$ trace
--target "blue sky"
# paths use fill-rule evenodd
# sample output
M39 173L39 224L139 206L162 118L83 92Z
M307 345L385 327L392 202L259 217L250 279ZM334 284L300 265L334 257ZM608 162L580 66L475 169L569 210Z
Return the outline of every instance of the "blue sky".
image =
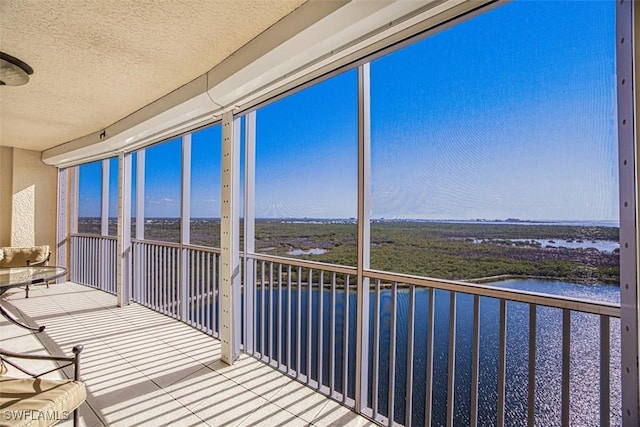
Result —
M617 140L615 121L615 73L614 62L615 8L613 2L515 1L372 62L371 66L372 216L390 218L473 219L618 220ZM256 215L262 217L346 218L356 216L357 154L357 83L354 69L257 110ZM148 217L179 216L180 184L180 146L174 141L147 150L145 209ZM220 126L211 127L193 135L192 217L219 217L220 151ZM81 166L80 216L96 216L99 212L99 173L93 165Z

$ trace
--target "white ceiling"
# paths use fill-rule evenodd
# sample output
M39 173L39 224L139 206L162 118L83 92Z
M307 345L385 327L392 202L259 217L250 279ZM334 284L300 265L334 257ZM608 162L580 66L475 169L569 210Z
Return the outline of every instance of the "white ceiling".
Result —
M221 118L224 113L239 113L339 68L353 63L418 34L439 31L459 19L501 4L504 0L72 0L0 0L0 51L19 58L33 67L34 72L28 85L16 87L0 86L0 145L41 151L44 163L62 167L103 158L142 147L188 131Z
M0 50L26 62L35 69L30 82L23 87L0 87L0 145L41 151L105 128L159 98L204 74L302 4L303 0L0 0Z

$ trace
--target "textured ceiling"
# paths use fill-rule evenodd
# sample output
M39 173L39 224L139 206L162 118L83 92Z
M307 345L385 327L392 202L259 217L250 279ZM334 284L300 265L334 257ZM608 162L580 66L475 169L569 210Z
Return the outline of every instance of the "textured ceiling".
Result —
M245 44L299 6L304 0L0 0L0 50L24 61L34 68L34 72L28 85L18 87L0 86L0 146L10 146L40 151L102 129L208 71Z

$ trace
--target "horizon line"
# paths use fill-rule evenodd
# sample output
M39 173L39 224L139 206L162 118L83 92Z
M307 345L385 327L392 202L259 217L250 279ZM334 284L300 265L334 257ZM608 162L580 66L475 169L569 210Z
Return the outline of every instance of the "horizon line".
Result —
M524 223L587 223L591 222L602 223L620 223L619 219L532 219L510 218L501 219L497 218L490 219L488 218L473 218L469 219L453 218L397 218L378 217L369 219L372 221L404 221L409 222L413 221L422 222L476 222L480 223L487 222ZM333 221L337 220L344 221L357 221L357 217L256 217L255 220L278 220L301 221ZM176 216L156 216L152 217L145 217L144 220L163 219L167 219L178 220L182 217ZM191 217L190 220L220 220L220 217ZM100 219L100 216L78 216L78 219ZM108 219L117 219L117 217L109 216ZM137 219L133 215L132 220ZM244 220L244 217L239 218Z

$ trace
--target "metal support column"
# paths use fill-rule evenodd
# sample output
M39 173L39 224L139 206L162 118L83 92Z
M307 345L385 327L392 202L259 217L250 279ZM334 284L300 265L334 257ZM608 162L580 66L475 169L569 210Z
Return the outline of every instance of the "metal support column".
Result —
M102 178L101 187L101 236L108 236L109 198L109 188L110 162L108 158L101 161ZM108 242L104 239L100 239L98 245L98 287L104 290L108 282L108 277L109 261L107 260L108 248Z
M57 206L57 221L56 260L55 264L59 266L64 266L69 268L68 260L70 255L68 252L70 247L69 240L69 187L70 181L68 168L58 169L58 180L57 191L58 195ZM67 280L67 277L62 277L57 280L58 283Z
M78 210L79 174L79 166L74 166L69 169L69 225L70 233L73 234L78 232Z
M69 233L74 234L78 232L78 211L79 167L75 166L68 169L69 177L68 181L69 189L68 219L69 223ZM69 267L69 280L75 280L77 277L77 267L78 269L76 258L74 254L79 250L70 245L69 252L70 256Z
M131 154L120 153L118 159L118 205L117 240L117 252L118 256L117 269L117 283L116 287L117 305L121 307L130 303L131 293L131 197L130 193L131 185Z
M638 249L640 244L638 199L640 199L638 177L639 152L638 145L638 121L637 112L640 106L637 89L640 85L640 77L636 67L637 61L638 32L636 28L640 19L640 8L631 0L616 1L616 78L618 106L619 171L620 193L620 272L621 332L622 416L624 426L640 426L640 388L639 361L640 347L638 335L640 297L639 287L640 279L640 264Z
M101 163L102 170L101 195L101 236L108 236L109 203L109 183L110 167L110 163L109 159L104 159Z
M191 134L182 135L182 171L181 175L182 179L181 188L181 237L180 242L185 245L190 244L190 222L191 170Z
M221 257L220 268L221 284L220 288L221 298L221 327L220 333L222 344L221 360L230 365L238 358L240 347L240 284L239 241L239 152L240 135L239 119L234 119L232 112L228 112L223 115L222 126L222 133L223 139L222 150L221 229Z
M191 174L191 134L187 134L182 137L182 171L181 175L182 179L181 186L181 230L180 241L182 245L188 245L190 242L190 218ZM180 310L179 315L182 320L187 322L189 317L187 311L188 291L189 275L193 276L188 260L188 250L182 246L180 249L179 286Z
M255 171L256 135L256 113L253 111L245 116L245 173L244 228L244 261L245 265L244 284L245 314L245 320L244 351L252 355L255 348L255 332L254 328L255 322L255 264L253 260L248 260L248 254L255 252Z
M369 278L364 277L364 270L370 269L370 225L371 203L370 168L370 93L369 62L358 67L358 212L357 233L358 237L357 290L357 320L356 371L355 406L356 412L361 413L367 408L369 345Z
M144 203L145 197L145 149L141 149L136 154L136 227L135 238L139 240L144 240L145 205Z
M144 205L145 195L145 149L141 149L136 154L136 215L135 240L144 240L145 209ZM144 283L143 282L146 278L146 259L143 255L143 252L138 245L134 256L135 262L134 275L133 298L140 301L143 296Z

